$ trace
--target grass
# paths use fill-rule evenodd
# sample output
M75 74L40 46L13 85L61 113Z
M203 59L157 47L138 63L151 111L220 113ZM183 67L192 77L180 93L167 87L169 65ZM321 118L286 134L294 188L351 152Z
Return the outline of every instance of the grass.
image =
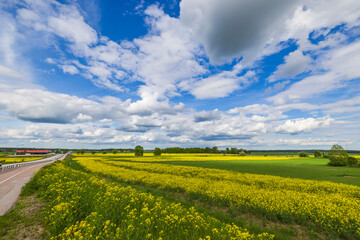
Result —
M36 192L29 192L29 187L25 186L22 192L20 197L13 208L3 216L0 216L0 239L5 240L40 239L48 239L48 234L44 222L45 213L41 210L45 203L37 197Z
M331 182L350 184L360 186L360 167L334 167L326 166L329 160L325 158L304 158L284 160L274 160L269 157L269 160L259 160L255 161L249 160L215 161L197 161L161 162L164 163L176 165L191 166L229 170L244 173L249 173L271 175L285 177L305 179L327 181L333 181Z

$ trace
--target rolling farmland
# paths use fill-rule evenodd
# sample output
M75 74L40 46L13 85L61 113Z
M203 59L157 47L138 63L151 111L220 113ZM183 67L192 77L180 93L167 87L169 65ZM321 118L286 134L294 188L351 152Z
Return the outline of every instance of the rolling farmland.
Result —
M200 154L174 154L157 157L147 154L141 157L135 157L131 154L75 154L65 160L42 169L26 187L27 191L34 191L47 203L43 211L48 235L52 239L333 239L337 238L352 239L360 239L360 186L317 180L307 180L308 176L305 172L303 178L247 173L241 171L221 169L222 164L231 162L240 166L242 161L256 165L265 161L276 163L281 162L294 166L294 162L300 165L307 161L313 166L322 163L321 159L310 157L303 160L293 156L266 157L262 156L251 156L241 157L232 155ZM359 168L344 168L353 170L359 172ZM203 163L212 165L200 167ZM218 168L211 163L220 164Z

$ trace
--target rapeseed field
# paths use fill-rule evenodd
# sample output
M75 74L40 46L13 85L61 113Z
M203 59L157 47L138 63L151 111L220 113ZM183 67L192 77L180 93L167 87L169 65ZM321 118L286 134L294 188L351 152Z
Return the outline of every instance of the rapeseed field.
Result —
M147 186L162 190L168 190L180 192L193 199L201 199L215 205L224 207L235 208L241 212L250 212L265 216L270 220L288 222L295 222L299 224L306 224L311 222L325 231L329 231L345 238L360 238L360 187L323 181L295 179L264 175L239 173L222 170L183 166L176 166L158 163L154 157L135 158L117 157L111 158L83 156L75 158L79 164L91 172L116 179L124 183ZM201 156L191 156L191 159L204 158ZM178 156L182 159L187 156Z
M234 224L224 223L210 216L200 213L193 207L186 207L180 204L167 201L160 197L155 197L148 193L141 192L129 186L123 186L80 171L73 170L60 163L57 163L40 171L31 183L35 186L42 197L48 201L46 209L46 221L50 229L51 239L101 239L105 240L118 239L244 239L273 239L273 235L266 233L254 235Z

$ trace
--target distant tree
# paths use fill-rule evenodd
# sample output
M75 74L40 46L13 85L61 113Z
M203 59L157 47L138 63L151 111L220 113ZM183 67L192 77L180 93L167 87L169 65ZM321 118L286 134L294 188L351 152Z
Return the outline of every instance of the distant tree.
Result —
M106 152L105 150L101 153L106 154L107 154L107 150Z
M82 154L86 153L85 152L85 149L81 149L80 152Z
M231 148L231 151L230 149L231 154L238 154L239 152L240 151L236 148Z
M76 153L79 155L81 152L81 150L77 150Z
M228 154L232 153L231 152L229 148L226 148L226 153Z
M321 157L321 152L319 150L315 150L314 155L314 157Z
M93 150L91 152L93 155L97 152Z
M217 154L219 151L217 147L215 145L212 149L212 153L213 153Z
M209 147L206 147L204 150L205 153L211 153L212 151L213 150Z
M335 146L334 144L330 150L329 150L328 154L330 161L328 164L328 165L333 166L344 166L348 165L348 157L349 157L347 153L342 146L341 146L337 144Z
M135 147L135 156L143 156L144 151L142 146L139 145Z
M299 153L299 157L308 157L308 154L305 152L303 151Z
M55 149L55 154L59 154L60 152L61 151L57 149L56 151Z
M160 148L155 148L154 150L154 154L153 152L154 156L161 156L161 152L162 153Z
M115 150L114 148L112 151L113 154L116 154L117 152L116 148Z

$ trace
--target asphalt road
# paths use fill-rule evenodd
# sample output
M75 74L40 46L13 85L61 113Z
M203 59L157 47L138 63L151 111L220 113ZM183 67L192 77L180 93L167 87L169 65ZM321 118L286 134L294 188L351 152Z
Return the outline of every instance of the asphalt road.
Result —
M10 210L15 203L18 198L22 188L31 178L35 173L34 171L38 170L42 167L55 161L49 161L47 162L42 162L35 164L31 164L26 166L20 167L10 171L0 173L0 216L4 215L8 210Z

